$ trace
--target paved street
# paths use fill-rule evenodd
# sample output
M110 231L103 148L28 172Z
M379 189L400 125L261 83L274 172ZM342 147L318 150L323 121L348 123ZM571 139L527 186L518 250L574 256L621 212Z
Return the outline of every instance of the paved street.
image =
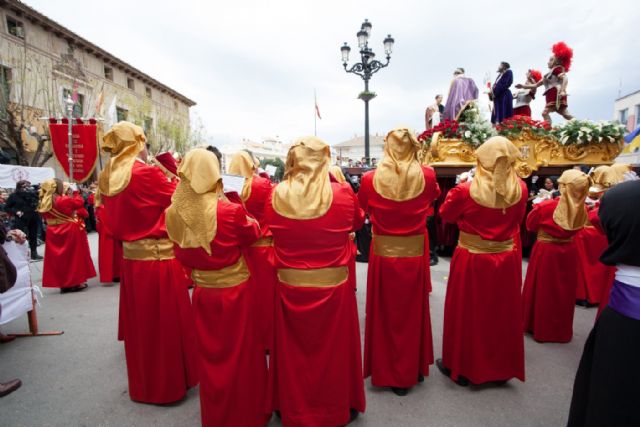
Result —
M168 407L133 403L128 397L123 345L116 340L118 300L118 286L102 287L93 279L88 290L80 293L62 295L56 290L44 290L38 317L41 331L64 330L63 336L22 338L0 346L0 381L19 377L24 383L18 391L0 400L0 426L196 426L200 423L198 389L191 390L184 401ZM526 383L512 381L503 387L461 388L441 375L434 366L424 383L414 388L407 397L398 397L389 391L373 388L367 383L367 411L353 425L389 426L561 426L566 424L573 380L583 345L594 320L595 309L576 308L573 342L566 344L540 344L526 337ZM447 259L432 269L433 291L430 300L436 358L441 354L443 308L449 264ZM358 264L358 297L361 326L363 330L366 281L366 264ZM2 327L4 333L25 332L29 329L25 317ZM34 283L40 285L42 263L31 264ZM94 232L90 237L92 251L97 265L97 236ZM279 425L278 421L272 420L271 425Z

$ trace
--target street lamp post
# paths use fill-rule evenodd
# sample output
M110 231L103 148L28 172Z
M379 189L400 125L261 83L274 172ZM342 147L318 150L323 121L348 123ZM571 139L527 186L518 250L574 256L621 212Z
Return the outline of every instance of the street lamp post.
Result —
M383 41L386 58L386 64L375 59L375 54L368 45L369 38L371 33L372 24L366 18L357 34L361 58L361 62L355 64L348 69L349 54L351 49L346 42L341 48L343 66L346 72L358 75L364 80L365 91L358 97L364 101L365 107L365 131L364 138L366 163L370 165L369 117L369 101L375 97L375 94L369 92L369 81L373 75L381 69L388 66L394 43L394 39L389 34Z

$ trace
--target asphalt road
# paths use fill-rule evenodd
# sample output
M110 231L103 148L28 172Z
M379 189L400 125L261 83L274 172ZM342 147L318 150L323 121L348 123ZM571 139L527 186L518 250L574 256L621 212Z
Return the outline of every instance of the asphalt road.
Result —
M128 397L123 345L116 340L118 303L118 286L102 287L93 279L85 292L61 295L57 290L45 289L38 312L40 331L63 330L62 336L20 338L11 343L0 346L0 381L21 378L24 386L12 394L0 399L0 426L198 426L200 421L198 389L191 390L184 401L167 407L134 403ZM566 344L539 344L526 336L526 382L512 381L503 386L461 388L443 376L433 367L425 382L417 386L405 397L398 397L389 391L366 385L367 411L353 425L384 426L566 426L573 381L584 343L594 321L596 310L576 307L573 342ZM443 308L449 265L448 260L442 258L440 264L432 269L433 289L430 299L435 353L437 358L441 353ZM366 264L358 264L358 299L361 329L364 329L364 311L366 284ZM26 316L2 327L3 333L28 332ZM42 262L31 264L34 283L40 285ZM89 235L94 261L97 266L97 237L96 233ZM280 425L275 416L270 425Z

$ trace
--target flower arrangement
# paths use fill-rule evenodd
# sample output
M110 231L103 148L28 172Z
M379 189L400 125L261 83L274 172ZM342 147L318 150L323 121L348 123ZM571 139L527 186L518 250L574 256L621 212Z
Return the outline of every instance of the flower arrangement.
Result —
M450 139L459 139L469 144L474 148L478 147L489 138L497 134L495 130L489 122L485 121L460 122L453 120L445 120L431 129L427 130L418 136L417 140L425 144L429 144L435 132L439 132L443 138Z
M550 124L545 121L540 121L534 120L527 116L514 116L495 126L498 133L499 134L506 137L511 137L519 135L523 130L528 129L532 135L539 136L547 136L550 134L551 128Z
M462 135L462 140L475 148L479 147L484 142L491 137L497 135L496 131L493 127L490 122L484 121L473 121L471 122L466 122L462 123L463 128Z
M458 139L461 137L460 132L460 123L454 120L445 120L437 125L427 130L422 133L417 137L418 141L428 144L431 140L432 136L437 132L441 133L443 138L454 139Z
M623 138L626 129L621 124L614 122L595 122L584 120L578 120L574 119L560 126L554 127L551 132L563 146L575 144L576 145L591 143L613 143L619 141Z

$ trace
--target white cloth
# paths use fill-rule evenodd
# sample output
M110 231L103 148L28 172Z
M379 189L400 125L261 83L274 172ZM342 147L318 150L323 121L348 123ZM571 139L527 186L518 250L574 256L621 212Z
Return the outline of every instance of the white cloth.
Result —
M526 106L528 106L532 100L529 89L523 90L521 89L516 92L516 96L515 100L514 107L515 108Z
M53 168L47 167L27 167L12 165L0 165L0 188L15 188L17 182L21 180L26 180L35 185L54 178L55 174Z
M0 304L1 308L0 317L0 324L5 324L25 314L33 309L32 291L29 266L29 256L28 243L18 244L12 241L2 244L17 271L17 279L15 285L6 292L0 295Z
M618 281L634 287L640 287L640 267L626 265L622 264L618 264L616 267L615 279Z

